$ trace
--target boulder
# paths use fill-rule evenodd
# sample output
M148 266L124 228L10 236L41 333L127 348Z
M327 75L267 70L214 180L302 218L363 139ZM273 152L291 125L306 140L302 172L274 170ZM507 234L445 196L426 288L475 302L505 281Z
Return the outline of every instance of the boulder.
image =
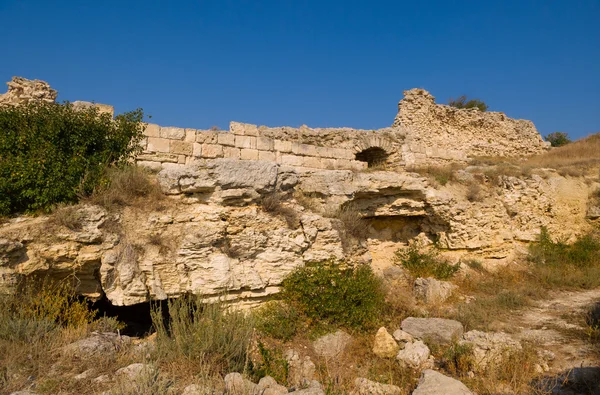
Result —
M521 349L521 345L519 341L515 340L508 335L502 332L485 332L474 330L464 333L461 344L467 344L472 346L472 352L475 362L475 366L477 370L484 370L490 363L494 363L498 361L506 350L515 349Z
M402 346L407 342L411 342L415 339L410 334L400 329L399 329L395 331L394 330L393 336L395 340L399 342Z
M351 341L352 337L348 334L341 330L339 330L334 333L328 334L319 338L313 342L313 347L317 355L326 358L335 358L340 356Z
M459 381L432 370L428 369L423 371L417 387L413 392L412 395L474 395L464 384Z
M350 394L355 395L398 395L403 394L401 390L398 386L380 383L369 380L365 378L357 378L354 383L355 385L355 390Z
M131 343L131 339L127 336L120 336L114 333L92 333L91 336L77 341L62 348L63 353L74 356L83 357L92 357L98 355L106 356L115 352L121 348L127 346Z
M134 380L143 374L150 374L154 372L155 368L151 365L146 364L142 363L134 363L119 369L115 372L115 376L125 378L129 380Z
M257 387L257 385L246 379L239 373L229 373L224 377L225 391L225 395L242 395L253 394Z
M428 347L421 341L414 341L416 342L407 343L403 350L399 351L396 357L398 361L407 365L414 368L418 368L423 366L428 360L430 356L430 351Z
M449 282L436 280L437 279L429 277L427 278L417 278L414 283L413 292L416 298L428 304L433 304L445 302L450 297L452 293L457 287L457 286Z
M289 393L286 387L279 384L270 376L266 376L261 378L255 389L255 394L266 395L283 395Z
M373 353L378 356L382 358L391 358L395 357L400 348L397 343L392 336L388 332L385 327L381 327L378 331L375 337L373 348Z
M401 329L416 338L433 342L440 344L447 344L460 339L463 333L463 325L459 322L454 320L438 318L419 318L409 317L402 321L401 325Z

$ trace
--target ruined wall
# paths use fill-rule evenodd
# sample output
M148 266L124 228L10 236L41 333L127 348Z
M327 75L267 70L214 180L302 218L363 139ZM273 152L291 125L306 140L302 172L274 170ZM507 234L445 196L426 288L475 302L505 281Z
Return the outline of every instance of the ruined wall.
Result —
M0 105L16 105L27 104L33 101L55 102L57 95L57 91L50 88L50 86L47 82L39 80L30 80L20 77L13 77L11 81L7 82L8 90L5 94L0 94Z
M402 164L401 153L404 134L401 129L367 130L359 130L344 128L313 129L306 127L297 128L283 127L277 128L259 127L255 125L232 122L229 131L217 131L170 127L163 127L153 124L148 124L144 132L145 138L142 142L143 153L137 158L139 164L159 170L164 163L188 164L197 159L224 158L242 160L264 160L295 168L361 170L368 167L368 162L356 160L356 154L373 148L385 151L389 163Z
M406 165L417 165L456 160L463 161L469 158L488 156L521 157L542 153L547 149L548 145L542 138L531 121L511 119L501 112L482 112L477 109L459 109L445 105L436 104L432 95L423 89L412 89L404 92L404 97L399 104L399 110L392 127L403 127L409 131L403 151Z

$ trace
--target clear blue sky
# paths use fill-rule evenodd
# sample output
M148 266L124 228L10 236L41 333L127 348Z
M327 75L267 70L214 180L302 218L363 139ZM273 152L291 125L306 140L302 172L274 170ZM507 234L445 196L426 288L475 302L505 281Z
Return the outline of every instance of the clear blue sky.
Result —
M463 94L485 100L492 111L502 111L513 117L533 120L542 134L564 130L574 138L600 131L600 0L392 1L307 1L297 0L132 1L0 0L0 81L7 81L14 75L46 80L59 92L59 100L86 100L115 105L117 113L141 107L158 124L200 128L216 125L226 128L230 120L269 125L349 126L359 128L379 128L391 125L404 89L419 87L429 90L440 104Z

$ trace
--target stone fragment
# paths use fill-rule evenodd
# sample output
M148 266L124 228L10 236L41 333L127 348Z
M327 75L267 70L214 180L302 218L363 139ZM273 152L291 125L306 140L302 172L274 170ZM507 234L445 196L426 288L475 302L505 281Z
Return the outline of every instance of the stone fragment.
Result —
M365 378L357 378L354 382L355 386L355 390L350 395L399 395L403 393L400 387L394 385L384 384L369 380Z
M430 356L430 350L421 340L410 343L407 343L403 349L399 351L396 357L397 360L411 367L416 368L422 367L428 360Z
M315 379L316 367L308 355L303 358L301 358L298 352L294 350L288 350L285 355L286 360L288 364L288 384L293 387L302 388L307 386Z
M395 340L401 343L404 343L411 342L415 339L410 334L400 329L394 331L393 336Z
M255 393L263 395L283 395L289 393L286 387L281 385L277 383L275 379L270 376L266 376L261 378L256 386Z
M91 336L77 341L62 348L63 353L74 356L90 358L91 357L101 355L105 356L108 355L113 354L119 349L130 344L132 340L127 336L120 336L114 333L93 333Z
M392 336L388 332L385 327L381 327L377 332L375 338L373 348L373 353L378 356L382 358L392 358L396 356L399 349L399 347L397 343Z
M460 322L453 320L438 318L421 318L409 317L402 321L401 325L401 329L416 338L442 344L447 344L460 339L463 333L463 327Z
M423 371L417 387L413 392L412 395L473 395L473 393L461 382L430 369L427 369Z
M428 304L442 303L450 297L453 291L457 288L454 284L444 281L440 281L434 278L429 277L427 278L417 278L414 283L413 292L416 298Z
M313 342L313 347L317 355L326 358L335 358L340 356L344 351L351 341L352 337L341 329L333 333L328 334L319 338Z
M115 372L115 376L119 377L123 377L129 380L134 380L141 376L141 375L152 374L155 372L155 367L151 365L142 363L135 363L119 369Z

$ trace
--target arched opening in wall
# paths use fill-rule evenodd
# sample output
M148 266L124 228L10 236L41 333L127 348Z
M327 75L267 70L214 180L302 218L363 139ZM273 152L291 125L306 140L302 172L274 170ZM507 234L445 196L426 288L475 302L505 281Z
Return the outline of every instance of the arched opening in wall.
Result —
M387 159L389 155L385 150L379 147L371 147L356 154L355 159L359 161L367 162L369 168L375 167L383 164Z

